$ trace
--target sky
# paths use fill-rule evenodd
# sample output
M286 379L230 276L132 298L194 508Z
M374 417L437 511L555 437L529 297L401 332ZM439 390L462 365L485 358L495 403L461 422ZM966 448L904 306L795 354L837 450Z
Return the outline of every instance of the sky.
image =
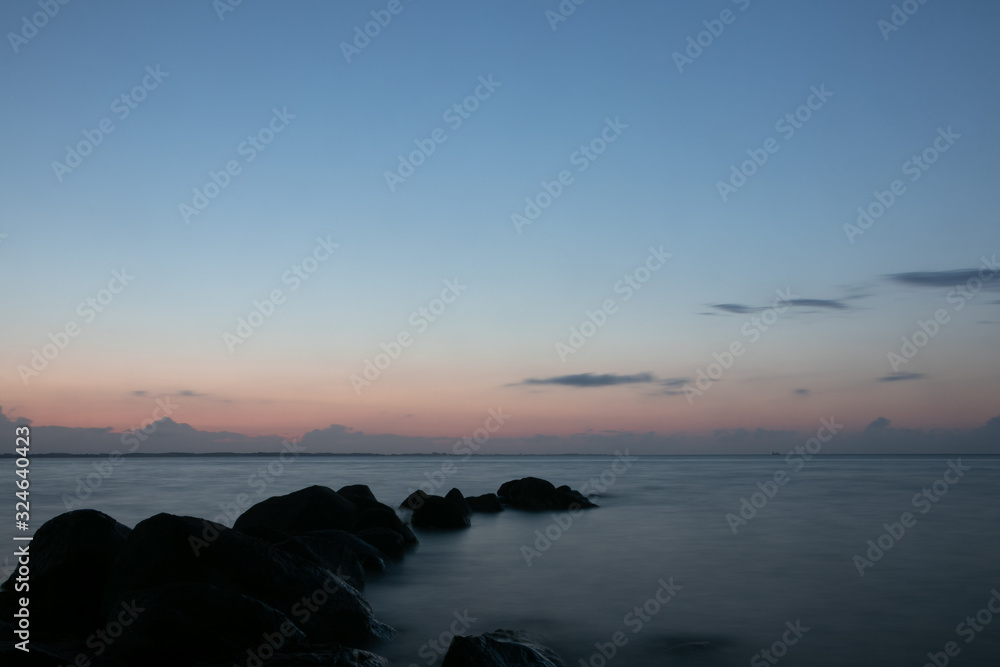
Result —
M257 451L297 438L317 451L445 451L452 441L486 428L497 453L605 452L629 442L649 453L765 453L814 435L824 418L843 425L833 440L847 452L998 452L1000 295L997 177L1000 6L990 2L654 2L294 2L15 2L0 8L0 198L0 417L44 429L39 451L106 451L134 428L158 429L162 451Z

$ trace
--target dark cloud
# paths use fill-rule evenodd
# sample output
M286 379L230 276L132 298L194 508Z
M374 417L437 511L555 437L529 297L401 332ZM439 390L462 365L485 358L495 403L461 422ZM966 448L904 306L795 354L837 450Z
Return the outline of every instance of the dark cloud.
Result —
M186 397L200 397L207 395L203 393L198 393L194 391L190 390L183 390L177 393L173 396Z
M678 387L693 381L689 378L669 378L660 381L661 384L666 387Z
M144 397L148 395L148 392L144 390L136 390L131 392L131 395L139 397Z
M880 430L888 428L891 424L891 420L884 417L879 417L871 422L865 429L867 431L873 431Z
M974 279L981 282L984 287L1000 288L1000 281L984 281L979 269L959 269L961 270L937 271L927 271L890 274L885 277L889 280L903 284L920 287L941 288L955 287ZM991 278L993 273L985 273L985 277Z
M924 374L918 373L900 372L902 373L896 373L878 378L880 382L890 382L914 380L926 378Z
M760 312L765 308L746 306L748 305L727 303L725 304L712 304L710 307L726 312L736 314L746 314Z
M584 373L539 379L533 378L526 379L519 384L534 385L557 385L589 388L611 386L626 384L654 383L655 379L651 373L642 373L630 375L606 374L596 375L592 373Z
M799 388L794 390L794 393L799 396L804 397L808 396L810 394L810 390L805 388Z
M849 307L841 301L836 300L818 299L792 299L784 302L792 306L807 307L811 307L842 310Z
M817 308L835 310L846 310L851 308L842 300L805 298L796 298L775 302L775 305L781 304L793 307L806 308ZM749 314L761 312L766 310L770 307L759 307L736 303L724 303L722 304L710 304L710 307L719 311L732 314ZM862 298L860 297L848 297L852 298Z

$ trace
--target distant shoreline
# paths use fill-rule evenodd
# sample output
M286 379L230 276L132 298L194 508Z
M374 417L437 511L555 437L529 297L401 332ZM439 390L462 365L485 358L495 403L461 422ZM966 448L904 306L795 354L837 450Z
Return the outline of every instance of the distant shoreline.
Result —
M197 458L270 457L279 456L281 451L248 453L238 452L221 452L199 453L192 452L146 453L137 452L128 454L118 453L123 458ZM815 455L823 458L852 457L1000 457L1000 454L954 452L952 453L852 453ZM442 452L424 453L374 453L300 452L297 456L306 457L448 457L456 455ZM542 453L536 454L526 453L524 454L473 454L472 458L558 457L598 457L612 455L603 453ZM772 457L771 453L748 454L697 453L690 454L642 454L642 458L729 457ZM105 458L112 455L111 451L104 453L31 453L31 459L48 458ZM16 454L5 452L0 454L0 459L11 459L18 458Z

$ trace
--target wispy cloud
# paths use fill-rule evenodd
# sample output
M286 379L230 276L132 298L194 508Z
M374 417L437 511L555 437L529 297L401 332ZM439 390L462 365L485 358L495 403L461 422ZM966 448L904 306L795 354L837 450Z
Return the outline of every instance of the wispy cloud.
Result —
M918 373L913 373L904 372L900 373L895 373L878 378L880 382L889 382L904 381L922 379L926 377L924 374Z
M891 424L891 420L884 417L879 417L867 425L865 429L867 431L873 431L880 430L888 428Z
M583 373L579 374L566 375L540 379L534 378L528 378L517 384L532 385L556 385L588 388L612 386L626 384L636 384L651 383L656 380L651 373L640 373L631 375Z
M984 281L979 269L958 269L960 270L936 271L924 271L889 274L885 277L890 280L899 283L912 286L934 288L943 288L954 287L968 282L972 280L977 280L985 287L1000 289L1000 281Z
M793 391L798 396L805 397L810 395L810 390L805 388L798 388Z

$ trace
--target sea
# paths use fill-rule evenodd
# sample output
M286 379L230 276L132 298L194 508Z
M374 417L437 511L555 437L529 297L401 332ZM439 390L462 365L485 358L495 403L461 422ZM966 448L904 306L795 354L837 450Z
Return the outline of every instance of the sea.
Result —
M214 519L230 525L241 504L315 485L367 484L381 501L395 507L416 488L443 494L455 486L468 496L496 491L502 482L531 475L584 490L600 507L572 513L508 511L473 515L470 529L449 532L417 531L420 543L402 562L369 579L364 591L377 617L399 631L395 640L372 649L398 665L439 665L453 633L478 634L502 628L525 631L558 653L568 666L714 666L745 665L1000 666L1000 456L710 456L635 456L622 452L605 456L368 456L300 457L282 462L274 455L227 457L126 458L113 463L101 458L35 458L30 463L30 532L68 507L100 509L130 527L159 511ZM10 546L0 553L4 573L12 568L14 521L15 463L0 461L0 489L7 487L1 535Z

